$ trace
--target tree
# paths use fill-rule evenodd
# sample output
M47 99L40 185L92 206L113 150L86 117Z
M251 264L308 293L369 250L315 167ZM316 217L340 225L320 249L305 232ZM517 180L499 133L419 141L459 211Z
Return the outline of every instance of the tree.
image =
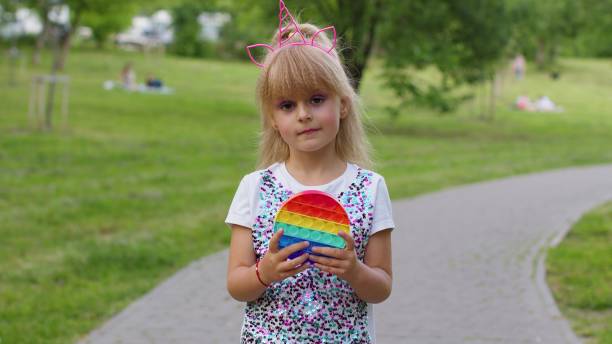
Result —
M211 50L212 43L204 41L201 37L201 27L198 18L202 12L209 11L215 11L219 9L216 1L183 0L183 2L174 7L172 11L174 34L174 41L170 50L176 54L182 56L203 57L211 54Z
M457 94L457 89L464 84L472 84L493 80L497 63L505 55L505 48L508 41L510 25L504 3L496 1L478 0L447 0L432 2L424 0L394 2L389 6L385 23L381 28L380 45L384 51L385 69L384 75L387 82L401 101L398 108L394 108L392 113L397 114L399 108L413 104L419 104L433 107L443 112L450 112L462 101L469 98L469 94ZM438 75L427 78L420 71L430 68L436 71Z
M15 12L20 4L20 1L16 0L0 0L0 24L3 24L13 22L15 19Z
M513 50L524 52L528 56L534 58L539 69L545 69L554 65L560 52L561 47L575 38L583 29L592 15L598 15L592 12L587 13L585 0L513 0L509 2L510 12L513 20L512 45Z
M119 32L129 26L133 16L137 10L135 3L125 2L115 2L113 13L112 15L89 11L83 14L82 24L91 28L93 37L99 49L104 45L111 34Z
M384 8L382 0L337 0L333 1L325 0L320 0L316 1L311 1L313 8L317 9L325 21L334 25L339 35L347 45L339 51L346 65L354 87L358 91L371 54L374 46L376 32L383 14Z
M174 34L174 40L171 49L172 52L180 56L203 57L204 53L203 45L200 39L200 25L198 22L198 17L202 10L202 6L193 2L186 2L175 7L172 11Z
M601 57L612 57L612 35L609 34L612 32L612 16L609 14L612 13L612 0L582 0L585 11L585 16L584 25L577 38L578 49L582 55Z
M11 23L15 22L16 18L16 11L21 2L14 0L0 0L0 25L7 23ZM17 46L16 37L12 37L11 48L9 48L8 53L9 63L7 64L9 71L9 75L8 82L10 86L16 85L16 63L19 56L19 52Z
M117 1L95 0L38 0L35 6L43 18L47 18L50 7L57 6L67 6L70 12L70 19L68 25L64 26L56 26L54 30L58 31L57 37L60 48L59 53L54 61L53 70L63 70L70 46L73 35L77 28L86 21L95 22L95 17L100 22L105 22L106 27L110 21L116 23L119 19L115 19L118 17L124 20L131 17L135 12L138 7L134 6L144 0L129 0Z
M57 0L29 0L27 4L36 10L41 20L42 24L42 29L37 38L36 41L32 56L32 63L36 65L40 64L40 58L41 52L45 44L49 37L51 28L51 24L49 18L49 13L55 4L61 3Z
M90 13L97 13L100 15L112 16L114 11L120 9L125 9L126 4L139 0L125 0L122 2L109 2L102 0L70 0L58 1L54 6L67 6L70 11L70 21L68 25L64 25L54 24L51 28L55 37L54 44L54 57L49 80L50 84L47 91L47 101L45 113L47 129L51 129L51 122L57 79L57 72L63 70L70 47L72 35L81 24L84 16ZM49 3L41 1L37 4Z
M270 30L268 25L264 25L261 6L247 6L246 3L239 2L227 7L219 9L230 14L231 21L222 27L220 33L220 38L218 44L218 49L219 57L224 58L237 58L241 59L245 58L245 49L244 47L255 42L260 42L262 38L270 35Z

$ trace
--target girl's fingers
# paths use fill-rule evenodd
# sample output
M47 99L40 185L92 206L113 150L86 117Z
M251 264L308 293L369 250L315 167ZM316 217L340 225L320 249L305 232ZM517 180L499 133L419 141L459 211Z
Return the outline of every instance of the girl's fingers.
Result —
M343 231L339 231L338 234L340 236L344 239L346 243L345 250L350 250L348 251L354 250L354 241L351 235Z
M279 252L279 243L284 231L283 229L279 229L276 233L274 233L270 240L269 245L269 251L273 253L275 253Z
M323 271L338 275L342 273L342 270L332 267L324 265L317 263L315 263L315 266L319 269Z
M307 264L302 264L300 267L293 269L287 272L286 273L286 277L292 276L297 274L309 268L309 265Z
M292 254L303 249L304 249L309 246L309 241L304 241L306 242L302 242L296 243L284 248L279 252L279 256L280 260L285 261Z
M313 261L317 263L331 267L335 267L340 268L342 267L342 262L341 260L323 257L317 255L313 255L309 258Z
M305 262L308 258L309 254L305 253L293 259L286 261L282 263L281 264L280 270L283 271L293 269Z
M313 253L320 254L334 258L339 259L343 258L345 253L344 250L334 248L326 247L315 247L312 249Z

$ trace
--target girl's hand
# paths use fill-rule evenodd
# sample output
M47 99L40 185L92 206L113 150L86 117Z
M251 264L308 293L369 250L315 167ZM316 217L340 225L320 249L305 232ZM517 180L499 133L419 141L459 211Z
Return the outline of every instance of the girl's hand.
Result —
M280 229L274 234L270 240L269 245L269 249L259 263L260 276L264 283L269 284L276 282L297 274L309 268L308 264L303 263L309 258L309 254L305 253L298 257L291 260L286 260L290 255L309 246L309 241L294 244L279 250L279 241L283 234L284 230Z
M356 278L359 269L359 263L354 248L354 241L350 234L346 233L342 230L337 233L345 240L346 244L345 249L337 249L326 247L313 247L312 251L314 253L323 254L332 258L323 257L315 255L310 255L310 260L315 262L315 266L324 271L332 273L345 280L350 282Z

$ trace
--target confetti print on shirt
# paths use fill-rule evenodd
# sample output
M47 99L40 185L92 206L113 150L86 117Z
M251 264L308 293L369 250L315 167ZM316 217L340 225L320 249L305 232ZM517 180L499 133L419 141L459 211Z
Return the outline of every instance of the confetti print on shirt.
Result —
M372 343L368 330L367 303L359 299L350 285L345 281L332 274L324 272L314 266L302 272L279 282L274 283L256 300L247 303L240 343ZM373 222L373 200L370 194L373 172L358 168L357 176L347 189L341 192L337 198L346 209L350 220L351 233L355 242L355 248L358 259L363 261L370 230ZM256 219L252 227L252 234L256 258L261 259L268 249L270 239L273 233L274 216L284 201L294 194L291 190L286 189L270 170L261 171L259 185L259 201Z

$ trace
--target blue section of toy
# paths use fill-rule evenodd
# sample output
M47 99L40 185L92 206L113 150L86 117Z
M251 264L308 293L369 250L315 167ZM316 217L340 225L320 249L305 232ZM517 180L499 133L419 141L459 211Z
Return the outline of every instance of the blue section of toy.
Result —
M279 245L279 249L282 249L293 244L308 241L310 245L306 248L295 252L289 256L289 259L293 259L300 256L305 253L322 256L326 256L321 254L317 254L312 252L312 248L317 247L327 247L337 249L336 247L319 243L290 236L286 235L283 235L280 240ZM308 262L312 262L309 259Z

